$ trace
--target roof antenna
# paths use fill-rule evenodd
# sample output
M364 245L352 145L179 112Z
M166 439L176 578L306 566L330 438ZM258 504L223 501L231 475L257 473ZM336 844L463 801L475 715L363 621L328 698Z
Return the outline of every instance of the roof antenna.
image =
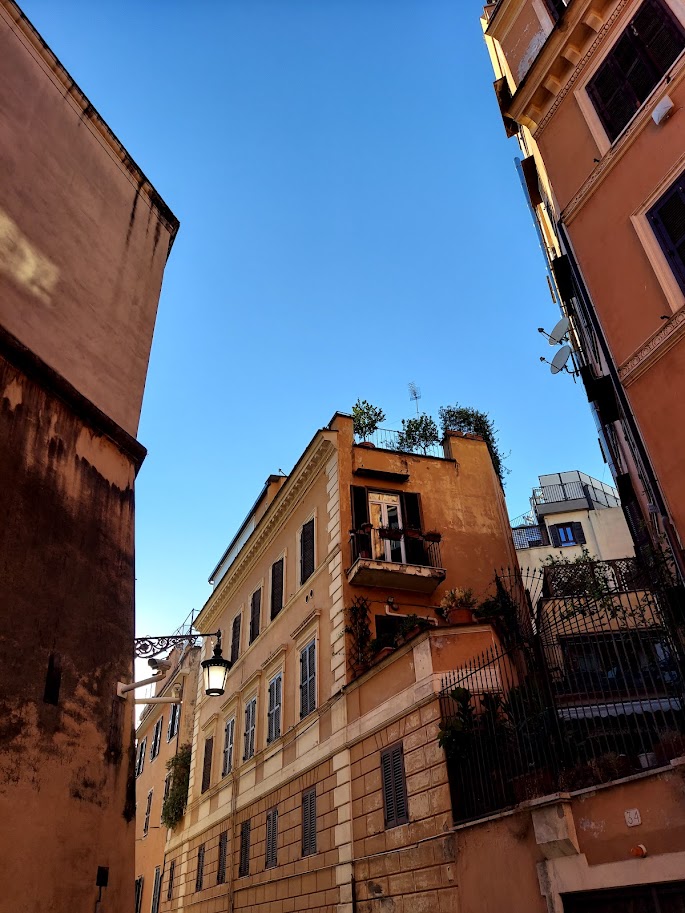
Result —
M408 384L409 395L411 400L415 402L417 415L419 415L419 407L418 402L421 397L421 391L413 381Z

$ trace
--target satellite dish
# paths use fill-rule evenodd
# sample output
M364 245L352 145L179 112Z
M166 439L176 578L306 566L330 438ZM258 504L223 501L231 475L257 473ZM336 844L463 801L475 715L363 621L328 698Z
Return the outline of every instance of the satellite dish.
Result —
M549 335L549 345L555 345L561 342L568 332L571 323L567 317L562 317L555 326Z
M563 345L556 353L551 363L551 374L557 374L563 370L571 354L571 347L568 345Z

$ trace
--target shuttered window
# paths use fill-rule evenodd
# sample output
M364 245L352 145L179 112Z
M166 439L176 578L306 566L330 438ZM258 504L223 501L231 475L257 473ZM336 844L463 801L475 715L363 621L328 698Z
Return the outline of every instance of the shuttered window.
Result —
M167 798L169 793L171 782L171 773L168 773L165 778L164 784L164 788L163 801Z
M316 659L315 642L314 640L300 652L300 715L302 719L316 708Z
M385 827L390 828L408 822L408 810L404 764L402 747L401 742L381 752L381 773L384 807Z
M151 813L151 808L153 796L153 790L150 790L147 797L146 810L144 819L143 832L144 837L148 833L149 829Z
M203 886L204 869L205 849L205 844L201 844L198 849L195 891L198 892L202 890Z
M230 659L231 663L235 663L239 657L240 651L241 618L241 613L234 618L232 625L231 646L231 652Z
M167 901L171 900L173 896L174 881L175 875L175 860L172 860L170 864L168 885L167 888L167 893L166 897Z
M161 867L157 866L155 870L151 908L151 913L158 913L159 909L162 878L162 874Z
M250 645L256 638L260 632L261 600L262 592L260 588L252 594L251 601L250 617L249 640Z
M271 572L271 610L270 615L272 620L279 614L283 606L284 584L284 561L282 557L272 565Z
M240 841L239 870L239 877L243 877L249 875L250 836L251 823L249 819L241 824Z
M202 794L209 789L211 782L211 774L213 747L213 737L209 737L205 741L201 789Z
M169 741L177 735L179 726L181 704L171 704L170 715L167 731L167 741Z
M136 767L135 771L136 777L142 773L144 766L146 752L147 742L147 736L139 743L138 750L138 754L136 762Z
M252 698L245 706L244 752L243 760L248 760L254 756L255 748L256 709L256 698Z
M135 879L135 908L134 906L135 913L141 913L142 897L143 893L144 877L140 876Z
M314 787L303 792L302 797L302 856L307 856L317 853L316 814L316 789Z
M159 753L161 742L161 738L163 722L163 715L156 722L154 727L150 755L150 759L154 760Z
M233 760L234 741L235 729L235 718L231 718L225 723L223 755L222 764L222 777L227 775L232 770Z
M218 861L217 870L217 884L221 884L225 883L226 879L227 848L228 842L228 831L223 831L220 836L219 843Z
M266 821L266 837L265 860L265 867L269 868L277 865L278 816L278 810L274 808L267 812Z
M552 545L556 548L561 548L570 546L586 544L586 539L581 522L573 522L571 523L550 525L549 530Z
M685 294L685 173L683 172L675 183L647 214L648 219L683 293Z
M637 13L610 51L587 87L588 93L611 142L617 137L639 109L662 77L666 74L685 46L685 32L663 0L644 0Z
M280 673L272 679L268 687L268 697L269 701L268 705L267 722L267 743L271 743L280 737L281 733L282 682L282 674Z
M314 571L315 567L314 519L313 518L302 526L300 538L300 560L301 570L300 583L304 584Z

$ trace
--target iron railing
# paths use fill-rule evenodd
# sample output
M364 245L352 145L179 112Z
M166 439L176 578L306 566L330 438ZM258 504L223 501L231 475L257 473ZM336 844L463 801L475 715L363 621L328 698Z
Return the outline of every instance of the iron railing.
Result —
M541 506L546 504L579 500L583 500L590 504L597 504L606 507L620 506L620 499L606 491L590 484L576 480L565 482L555 483L533 488L532 500L533 506Z
M539 525L529 525L512 528L512 534L514 546L517 550L546 546L550 544L547 530L544 524Z
M361 558L393 563L438 568L442 568L440 546L438 535L414 530L404 530L400 528L376 528L367 526L361 530L351 530L350 535L352 563Z
M624 589L610 566L605 573L597 570L593 589L562 596L548 595L544 571L512 572L498 578L497 608L489 618L501 643L443 677L440 698L442 717L441 740L446 752L455 821L480 817L547 793L577 789L609 781L657 766L685 753L684 666L680 637L671 615L672 594L662 589Z
M402 432L390 429L378 428L375 432L365 437L365 441L373 444L376 448L398 452L407 453L412 453L422 456L430 456L445 459L445 452L442 444L436 442L429 445L409 447L403 439Z

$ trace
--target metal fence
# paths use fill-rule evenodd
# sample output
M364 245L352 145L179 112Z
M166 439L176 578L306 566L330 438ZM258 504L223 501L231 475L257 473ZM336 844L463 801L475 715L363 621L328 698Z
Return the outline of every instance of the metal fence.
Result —
M550 596L544 571L505 574L498 578L498 592L490 619L501 643L443 678L440 698L442 715L441 741L446 752L455 821L461 821L485 815L547 793L577 789L619 778L659 765L685 753L684 679L681 641L672 614L672 594L663 589L622 589L623 579L600 562L594 563L593 590Z
M437 568L442 567L439 541L416 530L404 530L400 528L376 528L368 525L362 530L353 530L350 535L352 564L359 558L364 558L395 563Z
M402 432L394 430L379 428L373 434L367 435L366 441L374 444L375 447L386 450L407 453L414 453L418 455L445 458L445 452L442 444L436 442L425 446L416 445L412 447L404 440Z

